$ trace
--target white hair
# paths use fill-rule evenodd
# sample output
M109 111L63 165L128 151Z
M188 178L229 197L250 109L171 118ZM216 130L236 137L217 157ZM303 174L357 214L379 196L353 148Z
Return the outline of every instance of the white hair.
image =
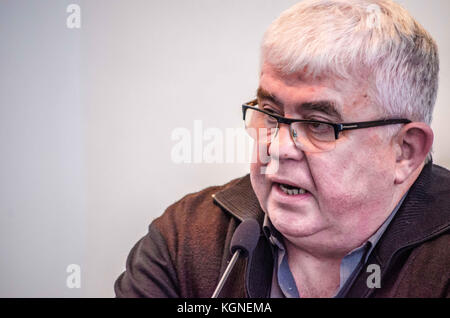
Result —
M283 13L271 25L264 35L261 51L261 63L268 63L285 74L300 72L313 76L334 76L345 79L356 80L367 79L369 86L369 95L380 108L385 117L403 117L411 120L424 122L430 125L438 87L439 60L437 46L432 38L422 26L401 6L390 0L306 0L295 5Z

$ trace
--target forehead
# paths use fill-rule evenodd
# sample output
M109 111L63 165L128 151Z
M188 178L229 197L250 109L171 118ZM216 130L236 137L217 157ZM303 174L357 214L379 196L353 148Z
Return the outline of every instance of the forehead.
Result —
M368 93L368 82L346 80L334 77L319 76L314 78L305 76L304 73L298 73L284 74L278 71L270 65L265 64L262 69L258 89L270 94L282 103L284 107L292 107L313 102L328 102L332 103L342 116L343 119L360 119L367 120L367 115L375 117L377 112L373 104L369 102Z
M313 95L321 94L323 98L330 97L339 98L340 96L347 95L352 95L357 92L356 83L334 77L319 76L315 77L307 76L302 72L286 74L280 72L269 64L265 64L262 69L260 79L260 88L261 88L267 91L272 90L283 92L284 91L288 92L286 97L299 95L307 97L314 97Z

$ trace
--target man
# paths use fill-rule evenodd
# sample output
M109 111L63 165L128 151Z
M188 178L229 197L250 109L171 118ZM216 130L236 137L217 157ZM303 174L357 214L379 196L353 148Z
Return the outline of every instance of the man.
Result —
M268 29L263 39L260 81L256 100L243 106L246 128L256 142L249 176L187 196L173 205L149 226L149 233L136 244L127 259L127 269L115 283L117 297L210 297L230 259L230 240L238 224L249 217L261 223L261 233L257 246L248 259L239 259L219 297L445 297L450 295L450 172L432 163L430 154L433 141L430 125L437 92L439 63L437 48L432 38L402 7L388 0L306 0L285 11Z

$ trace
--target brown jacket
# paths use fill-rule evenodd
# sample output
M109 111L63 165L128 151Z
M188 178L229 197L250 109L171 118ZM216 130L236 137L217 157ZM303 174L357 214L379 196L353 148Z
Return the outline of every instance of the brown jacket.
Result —
M148 234L139 241L131 251L127 260L126 270L115 282L116 297L163 297L206 298L211 296L231 256L229 250L230 241L236 227L243 219L254 218L262 224L263 214L251 186L249 175L222 186L211 187L197 193L188 195L168 208L165 213L150 225ZM450 297L450 171L430 163L426 165L421 174L410 190L401 207L380 240L358 276L345 293L344 297ZM239 259L220 296L225 297L239 297L264 298L270 295L273 259L269 243L262 231L257 246L250 259ZM365 270L369 264L378 264L381 269L381 288L369 288L367 283L370 273Z

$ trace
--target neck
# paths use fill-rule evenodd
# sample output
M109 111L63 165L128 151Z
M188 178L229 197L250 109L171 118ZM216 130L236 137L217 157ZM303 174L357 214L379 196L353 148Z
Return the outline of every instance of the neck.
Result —
M294 278L298 290L302 298L311 297L333 297L339 288L340 280L340 265L343 257L335 255L334 257L330 257L311 253L305 250L300 249L290 243L286 240L285 245L289 256L288 259L289 266Z

